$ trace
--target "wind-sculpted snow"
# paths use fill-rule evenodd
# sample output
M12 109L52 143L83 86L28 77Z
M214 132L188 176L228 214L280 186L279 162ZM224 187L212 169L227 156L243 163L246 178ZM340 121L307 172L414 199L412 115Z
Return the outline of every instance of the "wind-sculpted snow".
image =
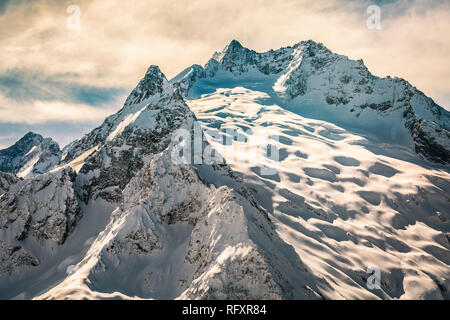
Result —
M242 86L268 93L271 101L275 101L283 107L300 115L324 120L374 133L381 139L410 145L417 153L434 162L441 163L450 163L450 113L439 106L417 89L403 79L387 77L381 78L372 75L361 60L356 61L332 52L322 45L310 40L301 42L293 46L261 53L242 47L235 39L221 53L216 53L204 67L195 64L170 81L185 97L194 98L206 93L212 93L217 88Z
M144 77L137 86L130 94L121 110L115 114L108 117L101 126L95 129L80 139L71 143L63 149L62 163L69 163L87 151L111 140L122 133L128 125L133 124L139 114L143 112L147 107L151 107L155 108L158 103L162 105L171 99L175 99L173 90L166 79L157 66L150 66ZM146 124L147 127L152 124Z
M230 89L222 87L215 92L187 102L196 114L210 142L223 156L236 174L245 178L245 183L259 204L265 208L276 225L276 231L283 240L292 245L308 269L320 284L320 294L331 299L436 299L449 298L450 282L450 221L449 204L450 176L447 169L430 167L427 161L418 159L407 147L384 144L371 136L358 134L324 121L301 117L276 105L260 104L268 94L240 87ZM251 151L250 145L266 141L260 137L267 134L278 135L278 141L272 141L280 155L277 160ZM381 272L380 289L369 289L367 268L376 266ZM261 168L273 169L263 174Z

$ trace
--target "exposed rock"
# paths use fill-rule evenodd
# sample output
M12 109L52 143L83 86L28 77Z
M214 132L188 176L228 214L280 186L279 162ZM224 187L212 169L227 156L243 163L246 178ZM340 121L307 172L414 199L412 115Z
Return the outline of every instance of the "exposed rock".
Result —
M0 241L0 275L6 274L7 275L11 275L19 273L30 267L35 267L39 265L39 260L33 257L20 246L10 246L4 242Z
M69 168L37 176L31 180L18 180L13 184L9 186L9 190L0 197L0 232L4 238L14 239L18 241L22 241L32 236L39 244L46 240L52 240L58 244L62 244L74 229L78 221L81 217L81 211L75 196L73 185L75 178L73 171Z
M20 179L15 176L15 175L7 173L0 172L0 195L6 192L8 192L11 186L12 185L18 182Z

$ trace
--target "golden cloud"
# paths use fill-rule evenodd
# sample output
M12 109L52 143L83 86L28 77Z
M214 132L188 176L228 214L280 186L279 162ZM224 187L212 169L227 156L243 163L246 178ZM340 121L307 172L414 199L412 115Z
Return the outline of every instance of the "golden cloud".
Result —
M170 77L193 63L204 64L214 51L221 50L231 39L238 39L245 46L260 51L293 44L303 40L311 39L323 43L333 51L357 59L362 58L373 73L380 76L391 75L405 78L445 107L450 108L450 101L444 99L449 96L450 70L450 61L447 56L450 51L450 4L446 1L420 12L416 6L411 6L399 15L394 15L388 10L396 10L396 4L382 6L382 30L367 29L367 12L352 2L341 0L322 1L302 0L269 1L265 0L242 1L194 0L189 2L169 0L134 0L128 1L110 0L70 1L42 0L10 9L0 18L0 72L12 68L30 69L54 73L80 74L78 81L89 85L133 87L150 64L157 64ZM81 30L75 31L67 29L67 7L71 4L78 4L81 9Z

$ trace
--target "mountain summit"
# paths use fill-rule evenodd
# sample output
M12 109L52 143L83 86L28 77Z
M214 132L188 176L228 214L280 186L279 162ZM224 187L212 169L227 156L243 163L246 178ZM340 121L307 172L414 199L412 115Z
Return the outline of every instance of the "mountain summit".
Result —
M194 98L206 92L197 90L208 83L210 88L230 85L250 87L267 93L272 99L281 103L283 107L300 115L325 120L354 129L363 130L389 142L395 142L408 145L420 155L434 162L446 164L450 163L450 113L441 107L404 79L388 77L380 78L372 75L361 60L356 61L332 52L322 44L311 40L299 42L293 46L260 53L245 48L234 39L222 52L215 53L205 66L194 65L173 78L171 82L185 97Z

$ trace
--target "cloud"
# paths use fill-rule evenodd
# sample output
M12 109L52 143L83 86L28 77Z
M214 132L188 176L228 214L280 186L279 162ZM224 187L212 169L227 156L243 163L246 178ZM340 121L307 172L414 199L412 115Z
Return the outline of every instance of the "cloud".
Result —
M114 103L103 108L94 107L90 105L84 104L69 103L60 101L44 101L36 100L24 103L14 101L0 94L0 123L10 123L41 124L51 122L64 122L87 123L97 122L104 119L113 112L117 111L119 103Z
M71 123L83 123L88 124L97 123L113 112L120 108L129 90L125 89L95 87L82 85L72 81L65 81L66 75L47 75L39 73L32 73L21 70L9 70L4 73L0 73L0 125L7 123L19 124L24 123L31 125L53 122Z
M135 86L150 64L157 64L170 77L194 63L204 64L214 51L220 50L232 39L237 39L250 48L261 51L293 44L302 40L311 39L322 42L333 51L347 55L354 59L362 58L373 73L382 76L389 75L403 77L442 104L447 102L450 79L450 60L446 57L450 51L450 3L446 1L428 0L380 0L376 1L338 0L323 1L307 0L286 0L282 1L254 0L245 1L193 0L187 3L177 0L83 0L66 1L56 0L35 0L6 6L0 22L0 72L14 69L47 74L51 76L65 74L67 80L86 86L110 88L129 88ZM381 5L382 30L371 30L366 27L367 6L373 3ZM66 10L69 4L78 4L81 9L81 27L79 32L67 29L68 14Z
M19 101L27 102L35 100L46 101L59 101L81 103L97 106L106 104L113 101L117 96L126 94L130 88L109 88L90 86L79 84L72 80L67 82L66 78L71 77L76 78L77 75L58 74L54 75L50 75L34 72L28 72L25 70L8 70L0 75L0 91L5 97Z

